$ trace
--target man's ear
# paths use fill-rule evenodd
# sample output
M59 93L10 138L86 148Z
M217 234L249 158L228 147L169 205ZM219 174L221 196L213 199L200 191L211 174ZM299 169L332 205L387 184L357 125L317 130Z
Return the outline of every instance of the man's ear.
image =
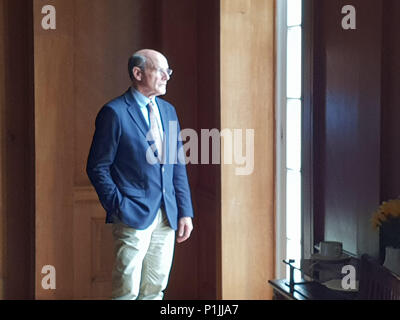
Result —
M141 81L142 79L142 70L138 67L134 66L136 67L133 67L132 72L133 76L136 81Z

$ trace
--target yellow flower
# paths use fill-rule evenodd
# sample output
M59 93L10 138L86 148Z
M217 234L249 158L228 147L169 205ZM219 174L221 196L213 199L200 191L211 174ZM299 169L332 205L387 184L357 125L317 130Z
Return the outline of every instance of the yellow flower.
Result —
M376 229L381 226L383 222L387 221L389 217L396 218L396 217L400 217L400 199L393 199L395 200L384 201L379 207L379 208L374 214L371 220L373 227Z
M383 204L382 207L381 211L391 215L398 215L400 212L400 204L398 200L393 200Z

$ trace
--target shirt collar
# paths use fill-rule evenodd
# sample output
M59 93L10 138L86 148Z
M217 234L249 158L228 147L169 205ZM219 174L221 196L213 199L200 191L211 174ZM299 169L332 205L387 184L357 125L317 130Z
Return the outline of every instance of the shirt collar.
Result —
M145 96L137 90L135 88L131 87L131 90L133 95L135 99L139 105L140 108L146 108L146 107L150 101L150 99L149 98ZM153 103L155 102L153 99Z

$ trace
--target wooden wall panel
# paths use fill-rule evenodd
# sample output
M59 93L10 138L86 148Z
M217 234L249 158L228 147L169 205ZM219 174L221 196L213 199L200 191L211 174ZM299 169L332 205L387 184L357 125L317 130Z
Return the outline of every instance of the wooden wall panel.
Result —
M343 30L341 26L342 17L341 8L348 3L341 0L316 2L315 16L319 18L320 24L315 26L318 35L316 41L320 48L316 48L320 54L315 56L317 60L316 92L319 96L314 106L316 130L315 157L315 206L314 210L317 236L315 241L334 240L343 242L344 249L355 254L367 253L377 255L377 234L373 232L369 219L379 203L380 187L380 171L381 59L382 2L372 0L352 1L357 11L357 30Z
M203 164L197 166L197 183L194 188L197 213L198 239L198 299L221 299L221 166L217 164ZM203 129L221 129L220 83L220 2L213 0L204 0L197 7L197 20L198 24L197 35L197 103L198 107L197 114L197 129L199 133Z
M274 0L251 0L243 1L221 0L221 129L255 129L254 170L249 176L239 176L235 174L235 165L222 165L221 172L222 232L222 299L267 299L273 297L266 280L274 278L274 107Z
M198 47L196 34L197 30L197 2L181 0L161 1L162 25L160 29L161 39L161 50L168 60L170 66L174 72L168 84L167 93L164 98L175 106L182 129L186 128L197 129L196 123L198 110L197 93L197 51ZM165 299L197 299L197 278L198 255L193 253L197 251L197 241L199 236L197 225L197 219L199 212L195 212L194 229L190 240L182 244L176 244L173 266ZM187 168L193 199L195 204L196 193L195 189L197 178L197 166L189 164Z
M162 2L161 50L165 53L174 72L168 86L168 91L165 98L175 106L183 129L188 128L196 130L201 146L200 129L220 128L219 73L219 2L212 0L196 1L174 0L167 0ZM220 284L219 272L220 234L220 165L201 165L201 153L198 149L198 164L189 164L187 168L190 182L195 213L193 234L189 241L176 247L174 263L166 296L167 299L215 299L219 296L218 291Z
M103 299L109 297L111 292L111 273L114 260L114 251L111 233L111 225L104 224L104 215L96 197L92 197L91 194L82 189L76 197L74 215L74 299Z
M34 281L34 185L33 100L33 82L32 61L33 57L32 40L32 3L21 0L2 0L0 4L1 9L0 28L0 70L0 117L1 187L1 200L0 219L2 234L1 249L2 255L1 260L2 270L1 274L4 280L3 297L7 299L33 299Z
M4 157L6 153L5 144L5 136L6 132L5 127L6 124L5 119L5 68L6 64L5 57L5 47L6 45L5 40L7 31L6 27L6 23L5 1L0 1L0 244L0 299L4 299L4 284L6 261L5 263L6 245L6 216L4 207L5 199L4 177L5 173L4 164Z
M382 49L382 119L381 126L382 130L381 147L381 191L380 200L383 201L399 197L400 193L400 168L398 164L400 157L400 127L398 124L400 117L400 90L398 89L400 86L400 39L396 30L396 26L400 18L400 2L395 0L385 0L385 4L383 8L384 17L382 31L383 38Z

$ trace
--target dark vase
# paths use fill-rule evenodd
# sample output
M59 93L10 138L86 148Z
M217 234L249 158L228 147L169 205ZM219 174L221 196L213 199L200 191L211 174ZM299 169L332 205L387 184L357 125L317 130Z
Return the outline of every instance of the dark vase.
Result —
M381 227L379 229L379 241L380 259L381 265L384 261L385 257L385 248L388 247L400 248L400 218L396 217L397 218L390 218L386 221L382 223Z

